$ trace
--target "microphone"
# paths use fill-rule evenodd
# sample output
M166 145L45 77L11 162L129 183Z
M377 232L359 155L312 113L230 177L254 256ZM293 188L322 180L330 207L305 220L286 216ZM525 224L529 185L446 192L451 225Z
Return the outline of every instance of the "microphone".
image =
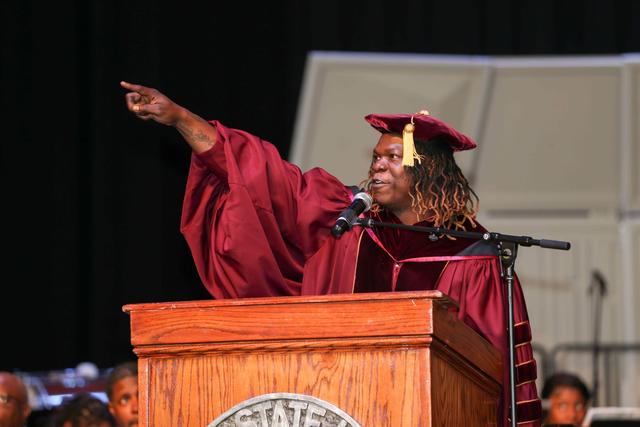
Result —
M367 211L371 208L373 201L371 196L365 192L361 191L355 195L354 199L350 206L342 212L331 231L334 237L339 238L343 233L351 228L359 215Z

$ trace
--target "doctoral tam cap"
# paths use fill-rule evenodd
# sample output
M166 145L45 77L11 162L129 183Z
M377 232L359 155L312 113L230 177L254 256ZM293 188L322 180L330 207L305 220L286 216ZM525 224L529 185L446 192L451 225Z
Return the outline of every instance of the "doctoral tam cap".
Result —
M471 138L461 133L445 122L432 116L428 111L423 110L414 114L396 114L392 115L376 114L367 115L365 119L370 125L382 133L391 133L402 134L403 138L403 165L408 166L414 166L416 161L420 163L421 159L415 149L414 140L422 141L426 142L436 138L446 141L454 151L462 151L472 149L477 146L476 142Z

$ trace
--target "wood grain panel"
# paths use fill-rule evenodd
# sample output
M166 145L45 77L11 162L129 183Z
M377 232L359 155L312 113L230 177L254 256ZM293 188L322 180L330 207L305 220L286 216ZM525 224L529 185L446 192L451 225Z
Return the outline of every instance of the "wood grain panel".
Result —
M427 393L427 365L424 349L373 350L352 352L346 351L319 351L311 353L299 352L237 354L217 357L213 356L187 357L179 359L158 359L151 362L152 375L149 399L151 417L149 426L205 426L230 408L247 399L267 393L286 392L310 395L334 404L365 426L407 426L429 425L429 406L424 404Z
M431 399L431 394L439 396L438 404L468 413L488 402L482 393L496 396L500 377L500 355L489 344L456 318L455 304L439 292L417 292L289 298L150 304L126 307L132 318L132 337L139 360L140 418L142 426L206 426L220 415L241 402L269 393L293 393L311 396L333 404L365 426L428 426L437 422ZM441 364L432 368L432 356L437 353ZM439 412L438 416L449 422L449 413Z
M148 426L150 406L145 403L150 401L149 400L150 371L149 362L149 358L139 358L138 363L138 405L139 403L138 412L138 420L140 426Z
M246 300L248 304L239 304L237 300L131 305L124 308L131 316L132 344L139 345L266 340L379 336L423 334L431 332L430 318L433 301L437 300L446 306L453 306L452 301L437 291L406 293L390 299L389 293L358 295L336 295L321 297L300 297L266 298Z
M449 347L459 355L465 355L466 363L471 363L481 371L491 376L493 380L499 383L502 381L502 361L500 352L487 341L481 337L469 327L458 319L456 315L444 307L437 305L434 307L433 320L433 327L438 339L444 347Z
M343 349L370 348L424 347L431 343L433 338L428 335L424 336L394 337L389 338L385 337L342 339L309 340L275 341L215 343L211 344L208 343L187 345L160 345L137 347L133 351L139 356L170 357L190 355L260 351L304 351L316 349L333 350Z
M497 405L500 389L498 384L487 380L478 375L478 373L462 364L450 363L449 357L457 357L452 354L433 352L431 359L431 378L432 390L431 397L432 407L433 427L447 426L484 427L497 425Z

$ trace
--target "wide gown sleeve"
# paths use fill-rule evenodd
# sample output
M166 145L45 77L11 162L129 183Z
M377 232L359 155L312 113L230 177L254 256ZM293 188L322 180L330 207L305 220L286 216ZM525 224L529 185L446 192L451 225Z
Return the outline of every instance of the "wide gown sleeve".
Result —
M269 143L246 132L228 128L213 120L210 125L217 127L218 140L214 148L199 154L193 154L182 209L181 230L189 246L201 279L214 298L226 298L299 295L304 265L330 235L330 227L340 211L349 204L349 189L323 169L315 168L303 174L298 167L282 160L276 148Z

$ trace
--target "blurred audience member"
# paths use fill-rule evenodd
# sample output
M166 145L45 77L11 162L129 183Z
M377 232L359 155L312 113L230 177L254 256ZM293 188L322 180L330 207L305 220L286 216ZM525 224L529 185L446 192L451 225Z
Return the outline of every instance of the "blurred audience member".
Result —
M138 384L137 379L138 371L136 362L125 362L115 367L107 379L106 391L109 401L108 407L110 412L116 420L117 427L129 427L138 426Z
M79 393L70 399L65 401L55 410L50 423L51 427L115 427L114 421L109 412L106 405L100 400L87 393Z
M587 412L587 405L590 398L590 394L584 382L576 375L564 372L560 372L553 375L546 380L542 390L542 398L547 404L547 413L544 423L549 425L558 424L580 426Z
M28 401L27 389L21 379L12 373L2 371L0 374L0 427L23 427L31 411Z

